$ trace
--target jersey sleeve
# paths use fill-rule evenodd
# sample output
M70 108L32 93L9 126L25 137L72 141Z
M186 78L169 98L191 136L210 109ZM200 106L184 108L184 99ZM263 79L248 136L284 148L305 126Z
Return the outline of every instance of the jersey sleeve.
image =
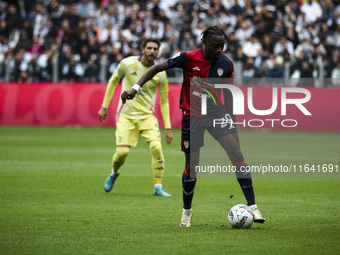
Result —
M227 78L232 78L233 80L234 76L234 65L232 62L231 65L229 73L227 74Z
M168 59L167 61L170 68L178 67L179 68L184 68L186 66L187 56L186 51L177 53Z
M236 117L233 113L233 99L231 91L227 89L225 89L223 90L224 104L226 108L226 109L231 116L233 121L236 122ZM234 84L234 65L232 61L231 62L231 63L229 71L226 76L226 84Z
M107 86L104 98L102 103L102 107L107 109L113 96L117 85L124 75L126 64L124 60L122 60L112 74Z
M225 78L225 81L223 81L227 84L234 84L234 65L232 61L228 61Z
M171 129L170 114L169 104L168 97L168 84L166 72L161 72L160 75L160 82L158 87L159 89L160 100L160 104L161 112L164 124L164 128L167 129Z

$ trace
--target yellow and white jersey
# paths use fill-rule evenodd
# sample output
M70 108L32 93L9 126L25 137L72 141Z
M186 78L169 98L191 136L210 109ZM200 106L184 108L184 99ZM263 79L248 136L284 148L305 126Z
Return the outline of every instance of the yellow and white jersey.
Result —
M125 118L136 119L142 119L146 118L151 114L153 114L157 93L157 86L159 89L161 111L165 128L171 128L169 113L168 96L168 83L165 71L158 73L149 81L140 88L133 100L127 100L123 107L120 114L124 114ZM131 88L142 76L149 68L144 66L141 62L139 56L132 56L126 58L121 61L113 73L108 83L102 106L104 108L108 108L116 87L120 80L122 79L122 92ZM122 103L120 99L117 110L117 115L120 110L122 105Z

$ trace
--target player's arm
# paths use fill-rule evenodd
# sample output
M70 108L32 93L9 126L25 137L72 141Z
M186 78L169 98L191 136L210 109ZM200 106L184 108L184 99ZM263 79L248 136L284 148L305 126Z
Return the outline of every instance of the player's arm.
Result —
M121 96L123 102L124 104L127 99L129 100L133 99L135 95L139 89L141 87L150 80L158 73L162 71L166 70L170 68L166 59L164 62L154 65L148 69L135 85L130 89L123 92Z
M121 62L117 67L113 73L107 85L106 91L103 100L102 105L98 113L98 117L101 122L107 118L108 108L109 105L113 96L117 85L123 76L124 72L124 66L125 66L123 62Z
M168 84L167 79L165 71L164 73L161 73L160 83L158 88L159 88L160 101L160 105L165 131L165 139L167 144L170 144L173 138L173 135L171 130L170 113L168 95Z

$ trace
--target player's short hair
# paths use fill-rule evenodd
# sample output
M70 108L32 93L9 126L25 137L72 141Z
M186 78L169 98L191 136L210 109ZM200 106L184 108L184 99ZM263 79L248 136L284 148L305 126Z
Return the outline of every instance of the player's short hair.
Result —
M225 33L220 27L216 26L210 26L207 28L201 33L202 37L202 42L209 37L211 37L213 35L224 36L227 41L227 35Z
M159 49L159 46L160 48L161 43L159 39L152 37L146 39L142 42L142 46L143 50L145 48L147 43L149 42L153 42L157 44Z

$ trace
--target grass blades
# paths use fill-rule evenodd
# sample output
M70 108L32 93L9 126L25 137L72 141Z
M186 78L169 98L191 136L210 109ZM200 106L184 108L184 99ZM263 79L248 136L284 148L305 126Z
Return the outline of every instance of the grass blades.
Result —
M265 224L255 224L249 229L242 230L232 229L227 222L227 213L233 205L245 202L236 178L202 178L198 180L193 205L194 214L191 228L180 228L179 223L182 211L181 176L183 172L184 156L180 149L180 130L174 130L174 142L169 145L163 144L166 163L166 170L163 183L172 198L152 197L153 188L150 151L142 138L137 148L133 148L121 170L121 174L111 193L105 193L103 188L104 182L110 172L111 159L114 152L114 130L110 128L21 127L9 127L1 126L0 134L0 254L240 254L246 252L254 254L336 254L340 249L339 213L340 199L340 178L253 178L258 206L266 219ZM248 164L311 164L330 163L339 165L340 137L339 133L319 133L240 131L241 146Z

